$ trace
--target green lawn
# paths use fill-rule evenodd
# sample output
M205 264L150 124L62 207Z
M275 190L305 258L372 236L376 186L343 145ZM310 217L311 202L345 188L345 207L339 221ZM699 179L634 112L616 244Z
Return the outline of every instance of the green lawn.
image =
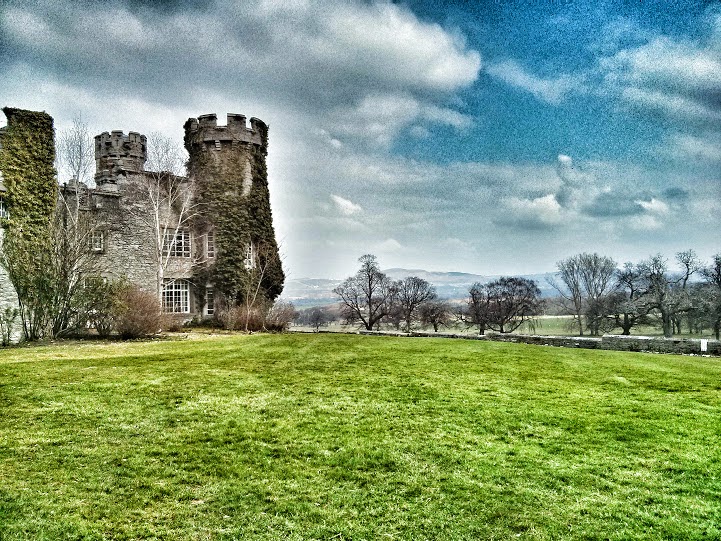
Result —
M721 539L721 363L719 359L566 349L476 341L324 335L207 336L195 340L122 343L85 343L0 350L0 539L323 539L327 540L598 539Z

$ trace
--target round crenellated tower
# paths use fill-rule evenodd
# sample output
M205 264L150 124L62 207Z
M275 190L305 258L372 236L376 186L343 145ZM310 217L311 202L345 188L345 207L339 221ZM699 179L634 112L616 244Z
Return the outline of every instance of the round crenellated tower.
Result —
M242 281L249 271L248 254L255 254L264 260L257 262L265 268L262 284L267 299L274 300L282 291L284 278L273 227L267 173L268 127L263 121L252 117L248 128L245 115L228 113L226 125L219 125L215 113L188 119L184 126L185 132L184 143L189 154L188 175L194 181L197 207L196 218L196 230L213 232L217 255L197 278L210 283L231 302L240 302L242 295Z
M95 181L98 186L116 182L119 175L126 175L130 173L143 173L147 156L147 137L136 132L129 132L127 136L121 131L113 131L109 133L105 131L95 137L95 148L96 170Z

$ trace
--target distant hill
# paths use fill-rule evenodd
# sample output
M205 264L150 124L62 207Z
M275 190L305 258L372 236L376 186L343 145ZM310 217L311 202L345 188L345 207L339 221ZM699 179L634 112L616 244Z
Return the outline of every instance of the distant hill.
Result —
M424 279L435 286L439 297L451 299L461 299L466 296L470 287L477 282L484 283L499 278L500 274L487 276L460 272L447 272L427 271L420 269L391 268L382 271L395 281L410 276L416 276ZM287 279L282 298L292 302L299 308L337 303L337 298L331 291L340 284L343 280L316 278ZM555 291L548 283L548 279L552 277L554 273L542 273L540 274L521 275L522 277L534 280L545 298L555 296Z

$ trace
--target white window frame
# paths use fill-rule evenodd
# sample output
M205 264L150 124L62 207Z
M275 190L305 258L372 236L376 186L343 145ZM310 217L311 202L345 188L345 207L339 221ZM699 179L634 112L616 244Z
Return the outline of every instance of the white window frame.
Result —
M190 313L190 285L188 280L180 279L166 279L163 283L162 302L163 300L163 311L167 313Z
M210 286L206 287L205 312L205 316L213 316L215 312L215 295L214 288Z
M10 217L10 213L9 212L7 203L4 196L0 194L0 219L4 218L6 219Z
M95 253L105 253L105 232L102 230L95 230L91 231L89 241L90 246L90 250Z
M245 249L244 264L244 268L247 270L253 270L256 266L256 256L257 258L256 250L254 244L251 242L246 245Z
M163 241L163 256L190 258L191 256L191 235L189 230L185 229L177 229L177 233L175 229L165 229Z
M212 230L207 233L206 238L206 257L209 259L214 259L216 255L215 239L214 232Z

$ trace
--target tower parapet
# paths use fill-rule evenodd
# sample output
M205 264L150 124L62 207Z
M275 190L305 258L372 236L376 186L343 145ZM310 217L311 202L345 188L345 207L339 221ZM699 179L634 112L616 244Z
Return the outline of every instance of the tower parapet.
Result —
M218 125L216 114L201 115L196 118L189 118L184 125L186 145L201 144L209 148L228 143L250 143L264 148L267 147L267 134L268 128L264 122L256 118L250 118L250 128L247 127L246 116L228 112L226 126Z
M147 158L147 137L136 132L129 132L127 136L121 131L104 132L95 137L96 183L100 186L109 182L113 183L119 174L144 172L145 163Z

